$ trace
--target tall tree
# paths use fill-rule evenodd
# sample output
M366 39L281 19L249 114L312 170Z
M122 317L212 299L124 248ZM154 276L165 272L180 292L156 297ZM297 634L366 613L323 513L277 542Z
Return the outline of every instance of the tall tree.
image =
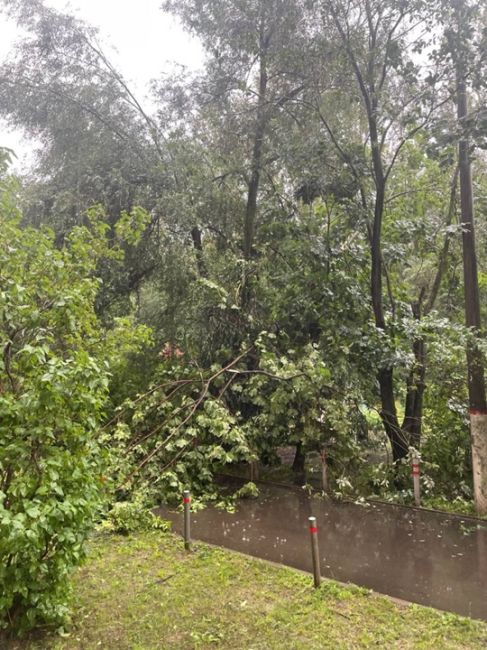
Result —
M471 148L469 133L468 83L472 78L472 66L477 62L471 44L475 39L474 15L477 9L464 0L457 0L453 3L454 31L450 32L450 50L455 69L457 115L460 134L458 145L459 159L464 283L465 323L471 332L471 337L467 345L467 357L469 408L472 449L473 481L476 509L479 514L487 514L487 404L484 373L484 360L478 344L481 326L479 288L475 234L474 203L471 167Z
M244 306L249 302L249 271L253 255L262 176L266 167L273 159L269 144L272 130L272 122L287 103L296 98L304 88L302 56L306 28L304 3L286 0L239 1L219 0L209 3L198 0L173 1L167 0L163 7L179 16L187 27L200 37L209 55L207 63L208 80L213 84L212 96L227 109L244 117L246 150L244 168L240 170L245 180L246 197L242 231L242 249L244 268L241 296Z
M159 142L157 129L121 75L112 65L102 49L97 30L77 19L48 7L40 0L19 0L0 3L0 8L23 26L23 34L0 69L0 111L7 120L40 143L34 167L28 177L28 191L24 194L25 220L38 226L46 223L55 228L59 241L74 226L84 222L86 209L94 204L101 204L112 227L125 210L130 212L134 206L141 205L151 213L151 222L143 242L146 255L135 254L135 250L128 250L122 272L115 275L104 269L105 297L99 304L119 303L124 310L131 295L156 266L158 223L162 215L157 199L173 181L167 169L167 158Z
M428 26L423 2L404 3L387 0L362 0L351 2L327 0L321 3L321 14L326 33L335 32L352 75L363 107L365 122L363 133L366 155L370 165L369 172L373 182L371 188L366 178L355 172L359 182L361 203L366 216L371 260L370 295L375 326L384 335L387 348L393 347L394 327L394 302L383 254L383 229L388 191L392 173L405 145L431 122L436 110L446 100L434 92L434 74L426 82L411 54L424 48ZM394 376L393 351L389 349L379 364L377 376L381 403L380 413L384 428L390 440L395 462L407 455L410 442L411 424L421 419L421 400L415 399L423 373L418 373L409 386L404 421L400 423L396 404L398 396ZM337 148L341 151L343 162L354 172L354 161L343 147L333 129L330 117L321 111L320 116ZM422 296L411 304L412 317L417 320L420 316ZM386 281L390 314L384 300L384 278ZM422 356L420 347L416 346L416 358Z

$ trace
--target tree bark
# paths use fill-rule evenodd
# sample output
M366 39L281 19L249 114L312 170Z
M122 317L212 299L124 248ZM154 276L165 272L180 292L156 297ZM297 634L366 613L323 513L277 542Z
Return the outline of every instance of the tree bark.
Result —
M295 455L292 467L293 471L300 473L303 473L305 468L305 456L303 452L303 445L301 441L299 441L296 446Z
M199 227L196 226L191 229L191 236L196 257L196 261L198 272L201 277L207 277L207 272L206 267L203 255L202 234Z
M257 212L257 202L260 183L264 137L267 121L267 112L266 108L268 79L267 64L267 52L270 36L266 34L264 13L262 13L259 30L259 57L260 61L259 68L259 84L256 123L251 162L251 172L248 187L244 226L243 252L245 261L249 262L252 257L252 253ZM242 291L242 302L244 306L248 304L250 298L249 277L248 269L245 268Z
M465 321L473 336L467 347L468 390L471 436L474 496L477 514L487 514L487 411L483 359L475 339L480 333L481 324L475 236L473 194L468 135L464 132L459 142L459 160L463 257L465 312ZM468 105L464 66L463 61L457 61L457 116L460 127L464 128L464 121L468 114Z
M479 515L483 515L487 514L487 415L483 413L470 412L471 441L472 447L472 461L474 492L476 510Z
M382 292L382 262L381 240L387 177L384 170L378 124L379 106L375 75L376 71L376 41L377 29L373 28L373 9L367 0L365 6L370 32L367 68L364 74L359 65L352 49L349 32L340 21L340 17L334 4L329 3L333 19L347 52L348 58L355 75L366 111L370 140L371 154L375 187L374 216L370 239L371 261L371 271L370 292L375 324L378 329L386 332L386 324L383 307ZM408 455L408 440L399 423L396 409L394 387L394 375L392 366L387 366L380 369L377 376L381 402L380 414L386 434L390 440L394 463ZM384 61L382 74L385 74L386 61Z
M413 343L414 365L409 375L407 382L407 389L405 407L405 416L402 424L402 428L410 445L416 449L420 448L422 428L423 396L425 387L426 357L426 345L423 335L415 338ZM419 322L421 319L421 308L424 292L422 291L418 301L413 303L411 306L414 318Z
M372 98L365 102L367 108L373 167L376 190L371 246L371 296L376 328L386 331L386 325L383 308L382 291L382 258L381 243L386 183L378 135L377 120L378 107L372 87ZM387 435L391 443L393 461L396 462L407 456L409 446L407 437L399 425L395 401L393 366L388 366L379 370L378 377L381 401L381 408L380 415Z
M327 453L325 449L320 452L320 457L322 468L321 466L322 489L325 494L327 493L329 488L328 474Z
M462 137L459 143L459 154L462 234L465 305L465 319L467 327L473 328L474 334L479 332L481 324L480 319L480 303L478 281L476 250L471 169L469 157L469 143L467 137ZM470 409L487 411L483 365L482 357L474 341L467 351L468 367L468 377ZM460 77L458 81L458 118L460 122L466 117L468 111L465 80Z

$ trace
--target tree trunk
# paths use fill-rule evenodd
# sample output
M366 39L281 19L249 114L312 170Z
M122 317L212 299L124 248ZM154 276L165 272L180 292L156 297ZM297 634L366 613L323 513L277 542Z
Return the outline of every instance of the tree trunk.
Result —
M413 343L414 365L409 375L407 382L407 390L405 406L405 416L402 424L402 428L410 445L416 449L420 449L422 426L423 399L425 384L425 375L426 345L423 335L415 338ZM422 290L419 299L411 305L413 315L418 322L421 320L421 307L425 290Z
M407 456L409 445L407 437L401 428L398 421L394 395L393 376L393 369L389 367L380 370L378 376L381 400L381 409L380 414L385 431L391 443L393 462L396 462Z
M328 474L327 453L325 448L320 454L320 458L322 466L321 470L322 480L322 489L324 493L327 493L329 488L328 481Z
M206 266L204 261L203 252L202 239L202 235L201 231L199 227L196 226L191 229L191 236L196 257L196 261L198 272L201 277L206 277L207 273Z
M251 261L257 211L257 202L260 183L262 160L263 144L267 120L267 87L268 83L267 62L267 51L270 38L266 35L264 15L261 19L259 36L260 46L259 88L256 123L251 162L251 174L249 180L244 225L243 253L245 262ZM250 297L248 269L245 268L242 291L242 304L247 306Z
M301 440L296 446L295 456L293 461L292 470L299 473L303 473L305 468L305 456L303 452L303 446Z
M470 417L471 438L472 450L472 460L473 476L474 494L476 510L479 515L483 515L487 514L487 414L470 410Z
M474 495L477 514L487 514L487 408L483 362L481 353L475 340L480 331L480 307L477 266L471 169L469 154L469 140L464 132L459 142L459 157L462 235L466 326L471 329L473 338L467 345L468 387L472 453ZM461 129L468 112L467 91L462 61L457 63L457 116Z
M402 427L406 437L409 441L409 445L419 450L421 445L422 427L423 403L425 384L425 377L426 369L425 365L426 357L424 340L422 337L413 344L416 365L413 382L411 389L413 399L408 410L408 401L406 401L406 408L405 419ZM410 388L408 385L408 394Z
M371 253L371 296L376 328L386 331L386 326L383 309L382 290L382 262L381 241L386 183L384 174L376 120L377 106L374 99L369 114L369 126L376 193L374 211L374 221L372 230ZM381 408L380 415L387 435L391 443L393 462L398 461L406 456L408 452L408 440L399 424L395 401L393 366L381 368L378 374L381 402Z

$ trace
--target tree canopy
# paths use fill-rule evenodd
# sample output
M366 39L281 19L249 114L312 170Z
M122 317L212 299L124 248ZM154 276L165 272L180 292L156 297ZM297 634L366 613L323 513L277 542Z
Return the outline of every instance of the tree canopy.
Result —
M200 72L182 71L154 79L147 109L106 55L101 35L92 27L37 0L2 1L1 10L22 24L25 34L0 67L0 116L42 142L34 165L15 185L5 169L1 211L3 353L1 391L11 422L1 429L8 443L0 456L3 508L24 525L32 508L44 512L48 502L36 503L39 488L56 500L53 478L40 464L18 502L7 494L26 471L11 462L40 463L32 449L60 433L65 447L53 447L54 463L72 444L94 493L78 511L81 537L97 494L99 447L106 452L112 498L125 500L138 491L153 503L163 493L171 499L187 485L215 500L214 473L247 463L276 466L282 446L295 446L295 468L304 468L307 453L321 460L329 492L411 500L408 464L412 454L422 454L425 484L432 503L474 500L478 513L487 512L487 413L484 378L487 301L487 134L486 91L487 34L485 9L472 1L441 2L389 0L166 0L161 6L201 40L206 55ZM72 401L67 399L76 380L84 386ZM11 595L2 607L9 611L18 601ZM41 461L49 466L49 449Z

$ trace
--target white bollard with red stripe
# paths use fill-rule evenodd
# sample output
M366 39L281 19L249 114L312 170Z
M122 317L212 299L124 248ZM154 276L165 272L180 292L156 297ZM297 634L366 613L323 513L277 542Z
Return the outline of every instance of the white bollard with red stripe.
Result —
M420 490L420 467L418 458L415 454L412 458L412 472L414 491L414 499L416 507L420 507L421 503Z
M319 587L321 582L320 562L319 558L318 535L318 531L316 521L316 517L311 516L309 519L309 530L311 538L311 544L313 567L314 580L314 584L315 588Z

